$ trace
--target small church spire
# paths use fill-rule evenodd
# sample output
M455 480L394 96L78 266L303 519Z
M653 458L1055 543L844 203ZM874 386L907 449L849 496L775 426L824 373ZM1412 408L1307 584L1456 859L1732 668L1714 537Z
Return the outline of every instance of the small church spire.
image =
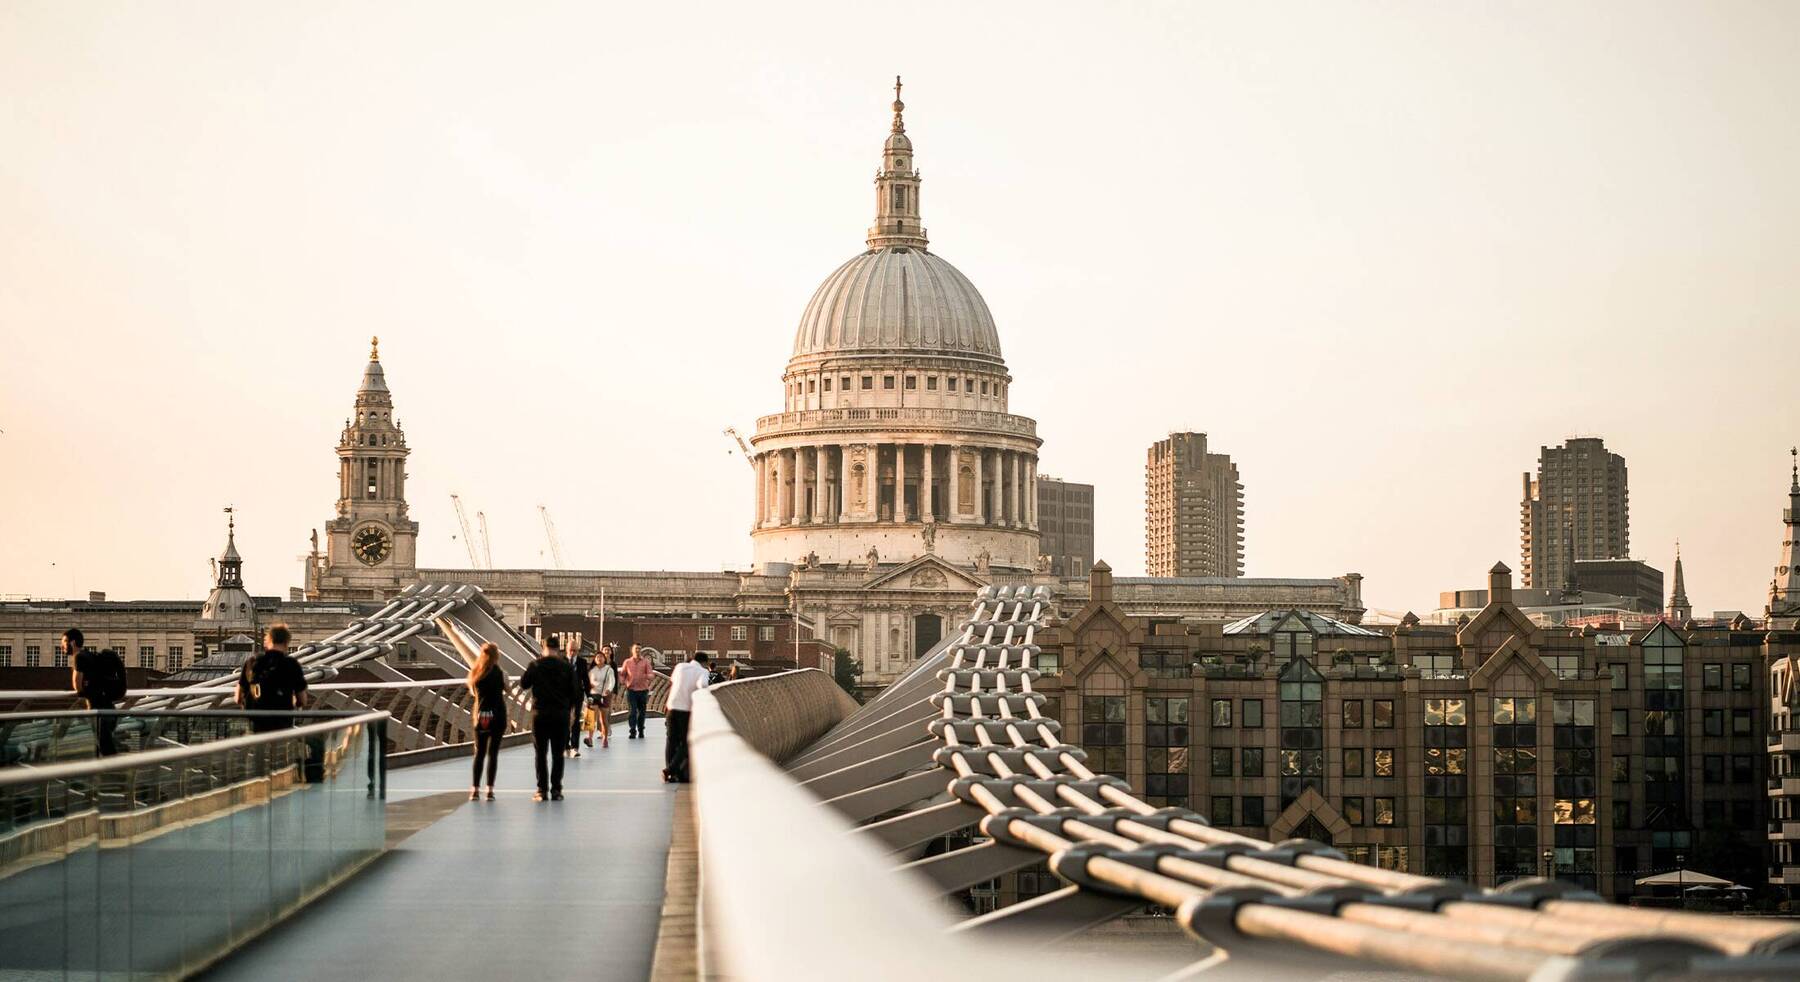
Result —
M1790 489L1790 493L1800 493L1800 447L1790 447L1790 454L1792 461L1792 473Z
M1675 549L1675 559L1672 590L1668 604L1668 618L1679 625L1692 619L1692 608L1685 590L1685 582L1679 542L1677 538Z

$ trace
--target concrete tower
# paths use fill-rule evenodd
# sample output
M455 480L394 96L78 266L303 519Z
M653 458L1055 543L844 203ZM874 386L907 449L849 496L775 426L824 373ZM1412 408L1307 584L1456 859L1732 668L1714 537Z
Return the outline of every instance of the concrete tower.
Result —
M1243 489L1236 466L1227 455L1208 452L1206 433L1175 433L1149 447L1146 465L1146 567L1149 575L1161 577L1242 577L1244 569Z
M308 567L307 597L314 599L383 600L415 581L417 524L409 519L405 490L405 462L409 452L401 429L393 416L393 405L380 362L378 339L373 339L370 356L336 452L339 459L340 487L336 516L326 524L327 546L321 555L315 538L313 557Z
M1609 452L1600 438L1571 438L1558 448L1541 447L1537 475L1524 473L1521 515L1522 586L1543 589L1570 589L1574 583L1574 563L1579 560L1600 560L1629 557L1629 504L1625 458Z

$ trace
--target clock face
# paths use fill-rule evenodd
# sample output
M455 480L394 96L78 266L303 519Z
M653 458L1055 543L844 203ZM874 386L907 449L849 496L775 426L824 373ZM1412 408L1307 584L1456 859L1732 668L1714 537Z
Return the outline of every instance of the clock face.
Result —
M392 553L392 543L387 532L378 526L371 525L362 527L353 533L351 540L352 552L358 560L366 565L375 566L386 560Z

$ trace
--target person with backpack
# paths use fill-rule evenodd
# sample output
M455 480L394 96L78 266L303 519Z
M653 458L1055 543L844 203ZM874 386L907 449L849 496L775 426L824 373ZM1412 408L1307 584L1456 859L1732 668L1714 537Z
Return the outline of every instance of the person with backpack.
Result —
M562 785L571 713L578 702L580 692L571 667L554 638L545 637L540 655L526 669L518 681L519 689L532 699L532 727L537 789L533 801L562 800Z
M84 648L84 634L77 628L71 627L62 634L61 643L68 662L72 666L71 683L73 690L95 714L92 724L96 741L97 756L111 756L118 752L115 735L118 720L113 711L128 692L124 662L114 650L91 651Z
M299 662L287 653L292 634L284 622L268 626L264 638L264 651L246 660L240 669L235 695L236 705L250 710L292 712L308 705L307 682ZM253 733L269 732L294 727L294 720L287 716L258 716L251 719L250 728Z

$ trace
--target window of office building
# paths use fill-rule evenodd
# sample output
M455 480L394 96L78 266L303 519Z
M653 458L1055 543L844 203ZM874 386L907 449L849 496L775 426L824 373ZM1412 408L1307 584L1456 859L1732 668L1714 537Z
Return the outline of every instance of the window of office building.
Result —
M185 662L185 647L170 645L167 653L168 663L168 670L172 672L181 669Z
M1494 808L1494 858L1496 882L1536 875L1539 868L1536 801L1537 733L1537 699L1523 697L1496 697L1492 699L1494 757L1493 780Z
M1213 777L1232 777L1233 753L1232 748L1226 747L1214 747L1209 752L1209 774Z
M1419 669L1422 678L1453 678L1461 674L1459 660L1456 655L1441 653L1423 653L1412 656L1412 664Z
M1264 805L1265 799L1260 796L1243 797L1241 804L1241 825L1248 827L1263 827L1266 823Z
M1743 663L1735 663L1730 666L1731 674L1731 690L1736 691L1749 691L1751 687L1751 665Z
M1468 725L1467 700L1458 698L1439 698L1424 700L1424 726L1422 742L1424 780L1422 787L1424 862L1427 875L1462 876L1467 874L1468 768ZM1377 776L1382 776L1381 761L1377 760ZM1391 762L1386 769L1392 774Z
M1308 659L1295 655L1283 668L1279 677L1280 712L1280 807L1284 808L1310 787L1324 794L1323 729L1323 678Z
M1210 722L1212 727L1231 727L1232 715L1232 699L1213 699L1210 703Z
M152 645L140 645L139 652L138 664L143 667L148 668L154 668L156 659L155 654L155 647Z
M12 645L0 645L0 667L12 667Z
M1240 720L1241 727L1248 729L1260 729L1263 725L1262 703L1261 699L1244 699L1242 703L1242 710Z
M1187 653L1180 651L1157 651L1143 650L1139 656L1139 664L1146 674L1152 678L1171 679L1183 679L1191 676L1191 659Z
M1597 840L1597 788L1595 701L1590 699L1553 699L1555 876L1573 880L1588 889L1598 889L1596 860Z
M1233 820L1234 812L1233 797L1224 795L1216 795L1211 797L1211 811L1207 817L1212 825L1221 827L1236 824Z
M1722 691L1724 686L1724 665L1716 663L1703 664L1702 681L1702 688L1706 691Z
M733 641L744 641L748 640L748 625L734 625L730 627L730 639Z
M1364 799L1359 797L1347 797L1342 800L1342 814L1347 824L1354 827L1365 826Z
M39 645L28 644L24 646L24 667L40 667L41 661L41 649Z
M1373 703L1373 728L1392 728L1394 724L1394 701L1390 699L1375 699Z
M1374 825L1379 826L1393 826L1397 824L1397 815L1395 801L1393 797L1378 796L1373 799Z
M698 641L709 642L715 640L715 627L712 625L700 625L698 628Z
M1365 773L1365 749L1358 747L1343 748L1343 769L1345 777L1363 777Z
M1118 775L1126 772L1126 718L1127 696L1089 696L1082 697L1082 745L1088 755L1087 765L1097 772Z
M1146 802L1160 806L1186 807L1189 799L1189 699L1185 697L1153 697L1145 698L1145 724Z
M1245 747L1240 750L1240 772L1242 777L1262 777L1264 772L1264 752L1262 747Z
M1342 702L1342 719L1344 728L1362 728L1364 724L1364 700L1356 699L1352 700L1348 699Z
M775 640L775 634L776 628L772 625L761 625L758 629L759 640L767 642Z
M1686 791L1682 762L1685 753L1683 720L1685 707L1682 671L1685 647L1679 636L1665 624L1658 624L1643 641L1644 700L1643 777L1646 806L1643 824L1650 829L1672 830L1685 824Z

